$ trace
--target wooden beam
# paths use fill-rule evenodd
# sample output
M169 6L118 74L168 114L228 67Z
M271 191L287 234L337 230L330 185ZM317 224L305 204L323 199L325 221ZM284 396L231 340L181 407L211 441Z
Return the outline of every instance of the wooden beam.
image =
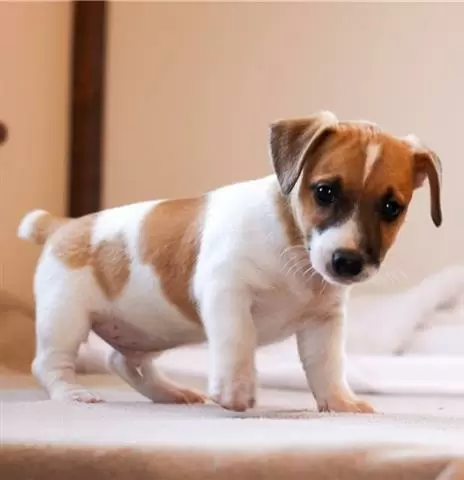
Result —
M0 120L0 145L6 142L6 141L8 137L8 131L6 125L2 122Z
M68 216L76 217L97 211L101 208L101 186L104 124L105 74L106 66L106 39L107 5L106 1L74 1L73 8L72 70L70 140L70 160L68 184Z

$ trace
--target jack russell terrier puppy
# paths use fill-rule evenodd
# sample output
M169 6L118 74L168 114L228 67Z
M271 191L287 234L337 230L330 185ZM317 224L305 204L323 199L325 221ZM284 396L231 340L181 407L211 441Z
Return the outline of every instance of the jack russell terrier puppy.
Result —
M113 348L109 367L133 388L156 403L192 403L205 401L205 395L172 383L158 371L152 360L167 349L207 340L210 357L209 390L210 398L228 410L243 411L255 405L255 348L295 335L303 368L320 411L349 412L374 412L373 407L356 397L346 382L344 367L344 304L349 287L377 273L403 222L414 190L428 178L431 196L431 216L436 227L442 222L440 195L441 169L439 158L413 135L398 139L368 122L340 122L333 113L322 111L306 118L284 119L270 125L270 152L275 175L220 188L198 198L149 201L110 209L75 219L58 218L40 210L28 213L21 222L18 235L44 247L35 275L37 350L32 368L35 376L52 399L96 402L101 400L81 386L75 377L76 352L92 330Z

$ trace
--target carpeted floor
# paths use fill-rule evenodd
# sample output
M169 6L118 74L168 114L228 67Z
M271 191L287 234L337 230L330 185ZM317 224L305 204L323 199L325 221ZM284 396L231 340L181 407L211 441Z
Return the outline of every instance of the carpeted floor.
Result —
M308 392L286 390L262 390L259 397L260 407L245 414L227 412L212 404L195 406L153 405L110 376L87 376L82 380L106 399L106 403L94 405L63 404L49 401L29 376L0 376L0 430L2 445L0 452L0 478L20 480L97 479L197 479L331 479L464 479L464 397L411 397L383 396L371 397L371 401L384 413L376 415L323 415L313 412L314 404ZM199 380L179 379L193 386L204 387Z

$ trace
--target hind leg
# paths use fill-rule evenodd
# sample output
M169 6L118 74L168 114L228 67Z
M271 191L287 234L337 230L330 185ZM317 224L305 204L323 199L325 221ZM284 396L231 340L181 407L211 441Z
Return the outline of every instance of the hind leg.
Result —
M112 371L118 375L133 388L147 398L151 400L155 403L204 403L206 399L204 395L194 390L182 387L162 375L154 365L153 360L156 355L150 354L144 355L137 358L127 357L115 350L111 355L109 363Z
M37 308L36 329L37 341L36 354L32 367L33 374L49 395L52 400L74 401L89 403L94 403L102 401L99 397L91 393L78 383L75 371L76 359L80 344L87 339L90 329L89 318L81 303L76 301L70 296L59 294L55 295L49 295L44 299L38 298Z

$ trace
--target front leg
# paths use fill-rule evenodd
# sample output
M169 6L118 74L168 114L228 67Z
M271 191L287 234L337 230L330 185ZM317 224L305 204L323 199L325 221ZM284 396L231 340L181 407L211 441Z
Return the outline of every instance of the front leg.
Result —
M299 355L306 375L309 386L315 397L319 411L344 412L355 412L372 413L376 410L368 403L358 399L347 384L345 370L344 331L343 333L344 321L343 313L337 310L330 317L323 320L314 319L308 322L303 329L297 332L297 342Z
M251 314L251 300L246 293L234 289L213 287L209 290L201 303L201 310L208 341L210 369L209 376L209 393L212 399L226 409L237 411L243 411L254 406L255 402L255 357L256 333Z

